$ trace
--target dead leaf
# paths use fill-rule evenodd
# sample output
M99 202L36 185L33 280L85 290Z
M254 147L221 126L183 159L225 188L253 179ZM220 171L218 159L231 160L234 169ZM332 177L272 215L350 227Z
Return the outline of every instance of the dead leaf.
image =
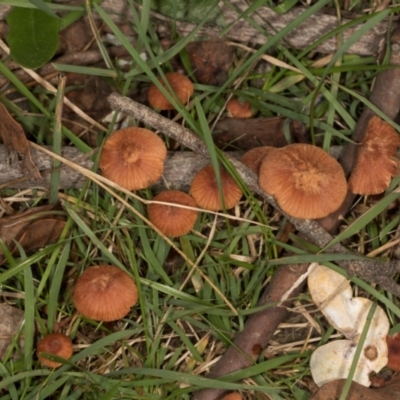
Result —
M190 62L196 78L200 83L216 86L221 86L227 79L227 72L232 65L234 53L234 48L226 44L224 40L220 39L214 39L200 42L191 42L186 47Z
M282 147L288 144L284 132L285 118L280 117L266 118L263 117L259 118L252 118L244 120L233 118L226 118L219 121L216 125L216 129L223 132L213 134L214 141L218 147L225 149L232 143L233 149L249 150L256 147L263 146ZM304 125L297 121L291 121L289 125L289 130L292 143L306 143L306 129Z
M8 217L0 219L0 240L4 242L11 254L18 254L18 247L15 243L16 240L26 252L40 248L46 245L57 241L65 225L65 219L62 215L58 215L53 211L59 211L61 208L53 205L36 207L24 212ZM0 266L5 260L3 252L0 247Z
M13 340L17 334L24 319L24 311L5 304L0 304L0 359L2 359L6 353L8 348ZM22 343L19 344L22 345Z
M374 389L363 386L355 382L353 382L346 400L383 400L400 399L400 377L396 377L383 386L384 387ZM339 399L346 381L344 378L340 380L332 381L322 386L314 395L310 400L337 400Z
M75 88L67 93L69 100L90 117L99 122L111 111L107 102L107 97L111 92L111 88L107 82L99 77L73 73L67 74L67 84ZM68 106L63 109L63 121L65 126L91 146L96 147L98 138L98 131L91 129L91 125L84 121L73 111Z
M60 33L60 45L57 53L63 53L64 55L83 51L88 48L88 44L94 42L93 35L89 22L88 18L81 18L65 28Z
M2 139L8 153L11 164L19 164L19 167L23 173L34 179L41 179L40 173L36 166L33 162L30 153L27 140L24 132L22 128L13 118L8 112L4 105L0 103L0 136Z

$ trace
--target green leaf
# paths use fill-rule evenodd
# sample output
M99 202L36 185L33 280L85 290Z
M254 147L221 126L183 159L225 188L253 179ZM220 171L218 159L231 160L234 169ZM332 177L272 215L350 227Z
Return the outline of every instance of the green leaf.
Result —
M7 39L11 50L11 55L18 63L24 67L34 69L43 65L52 58L58 48L59 40L58 34L60 25L60 20L52 17L40 10L36 9L14 8L10 13L7 18L10 29Z

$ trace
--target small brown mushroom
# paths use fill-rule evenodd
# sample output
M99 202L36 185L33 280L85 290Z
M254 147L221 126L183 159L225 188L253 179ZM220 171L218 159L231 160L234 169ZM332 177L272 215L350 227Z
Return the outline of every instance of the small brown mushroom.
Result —
M125 317L136 303L138 299L138 291L135 283L129 274L116 266L108 265L91 266L79 276L75 285L73 296L73 303L79 313L88 318L99 321L113 321Z
M392 126L378 117L374 115L369 121L366 133L358 154L356 164L349 179L349 189L353 194L368 195L380 194L389 187L391 179L399 173L399 161L395 158L397 150L400 145L400 137Z
M137 190L146 188L157 181L162 176L167 150L165 144L155 133L143 128L130 127L114 132L105 142L100 157L99 166L104 176L128 190Z
M253 117L253 113L251 105L248 101L244 101L240 99L236 98L231 98L233 99L229 100L226 106L227 112L227 116L231 118L245 119Z
M282 210L292 216L299 218L307 218L311 219L322 218L337 210L343 202L347 192L347 184L343 170L339 163L331 156L320 148L307 144L292 144L273 151L263 161L260 168L259 186L267 193L274 196Z
M193 84L190 79L180 73L174 72L165 73L165 77L175 94L182 104L186 104L194 92L194 88ZM159 89L154 83L149 87L148 98L149 104L154 108L162 110L172 110L175 108ZM159 81L162 85L167 91L169 90L162 76L161 78L160 76Z
M259 172L261 164L265 157L267 157L271 152L275 150L275 148L270 146L263 146L261 147L257 147L250 150L245 153L241 158L241 162L244 164L254 172L259 175Z
M190 193L200 207L207 210L216 211L223 209L214 169L212 165L208 165L200 170L195 176L191 185ZM220 174L223 196L226 209L233 208L239 201L242 196L242 192L234 179L220 166Z
M167 236L174 237L185 235L192 229L197 219L198 213L197 211L177 206L152 203L148 208L149 218L152 223L163 233ZM196 207L197 205L194 199L189 194L175 190L167 190L155 196L153 200L163 202L176 204L185 206Z
M62 363L48 359L41 353L48 353L56 356L61 357L67 360L72 357L73 351L73 346L71 341L69 337L63 334L59 333L54 333L46 335L38 344L36 352L40 362L44 365L51 368L56 368L61 367Z

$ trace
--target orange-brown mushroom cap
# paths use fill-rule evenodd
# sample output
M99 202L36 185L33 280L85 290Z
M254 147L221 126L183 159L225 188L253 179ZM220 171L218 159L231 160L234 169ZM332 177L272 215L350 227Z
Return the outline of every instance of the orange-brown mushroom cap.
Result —
M356 164L349 179L349 189L353 194L368 195L380 194L389 187L392 177L396 176L399 172L399 164L398 160L394 158L400 145L400 137L392 126L378 117L374 115L369 121L366 134L358 153Z
M200 170L195 176L191 185L190 193L198 205L202 208L207 210L216 211L223 209L218 188L214 169L212 165L208 165ZM242 196L242 192L234 179L220 166L220 173L223 196L226 209L233 208L239 201Z
M395 371L400 371L400 336L398 333L393 336L387 336L386 339L387 344L388 348L388 362L386 366L391 369Z
M241 162L244 164L254 172L259 175L259 171L261 164L265 157L267 157L270 153L276 149L276 148L269 146L263 146L261 147L257 147L250 150L245 153L241 158Z
M67 359L71 358L73 351L73 347L72 342L69 337L63 334L59 333L53 333L47 335L38 343L36 352L40 362L44 365L51 368L57 368L62 365L62 363L51 360L47 358L40 353L48 353L62 358Z
M125 317L129 312L131 307L135 305L138 299L138 291L135 283L129 274L116 266L109 265L91 266L79 276L75 285L73 296L73 303L79 313L88 318L99 321L113 321Z
M227 112L227 116L232 118L245 119L253 117L253 113L251 105L248 101L243 101L237 98L231 98L233 99L229 100L226 106Z
M197 211L175 206L152 203L148 208L149 218L152 223L163 233L167 236L174 237L185 235L187 233L192 229L197 219L198 213ZM167 190L155 196L153 200L163 202L193 207L197 206L195 201L189 194L175 190Z
M322 218L337 210L343 202L347 192L347 183L341 166L333 157L318 147L306 144L293 144L271 152L263 161L260 168L259 185L266 193L272 195L285 213L298 218L307 218L311 219Z
M190 79L183 75L179 73L175 72L165 73L165 77L169 83L172 89L178 98L183 104L187 103L194 92L194 88L193 84ZM148 100L150 105L154 108L162 110L173 110L174 106L170 102L158 88L155 84L151 84L149 88L148 95ZM159 81L162 85L167 91L169 90L163 78L160 76Z
M154 133L146 129L131 127L114 132L105 142L100 157L99 166L104 176L128 190L137 190L146 188L157 181L161 177L164 167L164 163L167 153L166 147L163 141Z

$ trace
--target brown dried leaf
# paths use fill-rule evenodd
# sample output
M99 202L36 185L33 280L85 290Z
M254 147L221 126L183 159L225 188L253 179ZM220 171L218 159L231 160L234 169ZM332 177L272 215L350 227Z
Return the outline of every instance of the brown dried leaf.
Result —
M224 40L220 39L213 39L208 41L198 42L191 42L186 47L191 65L197 80L201 83L216 86L220 86L227 80L227 71L232 65L234 53L234 48L226 44Z
M60 33L60 45L58 51L59 53L63 53L64 55L83 51L93 40L93 33L90 26L88 18L83 18L76 21L64 29Z
M284 128L285 118L278 117L270 118L260 118L250 118L245 120L233 118L226 118L219 121L216 125L216 129L223 132L212 135L217 146L226 150L231 143L234 149L249 150L256 147L263 146L282 147L288 144L284 132ZM300 123L296 121L291 121L289 127L292 143L306 143L306 128Z
M35 207L25 212L9 217L2 218L0 221L0 240L4 242L12 254L18 253L18 247L14 241L17 241L26 252L40 248L46 245L57 241L66 223L64 219L61 215L55 215L54 212L58 209L53 204L47 206ZM0 265L6 260L0 247Z
M0 304L0 359L2 359L7 351L8 347L15 338L19 330L24 318L24 312L21 310L10 306L5 304Z
M0 103L0 136L2 139L9 154L9 158L12 164L18 163L22 172L34 179L41 179L40 173L35 164L33 163L29 149L27 140L23 130L21 127L8 112L4 105Z
M107 96L111 93L111 89L108 83L99 77L73 73L67 74L67 84L75 88L67 93L69 100L90 117L97 121L101 121L110 111L107 101ZM90 125L86 122L72 110L66 106L63 111L63 119L65 126L92 146L97 147L98 134L97 131L93 130Z
M361 385L355 382L352 383L348 396L345 398L348 400L381 400L400 399L400 377L396 377L389 382L384 386L380 388L372 389ZM314 395L310 400L335 400L339 399L346 381L344 378L340 380L332 381L322 386Z

